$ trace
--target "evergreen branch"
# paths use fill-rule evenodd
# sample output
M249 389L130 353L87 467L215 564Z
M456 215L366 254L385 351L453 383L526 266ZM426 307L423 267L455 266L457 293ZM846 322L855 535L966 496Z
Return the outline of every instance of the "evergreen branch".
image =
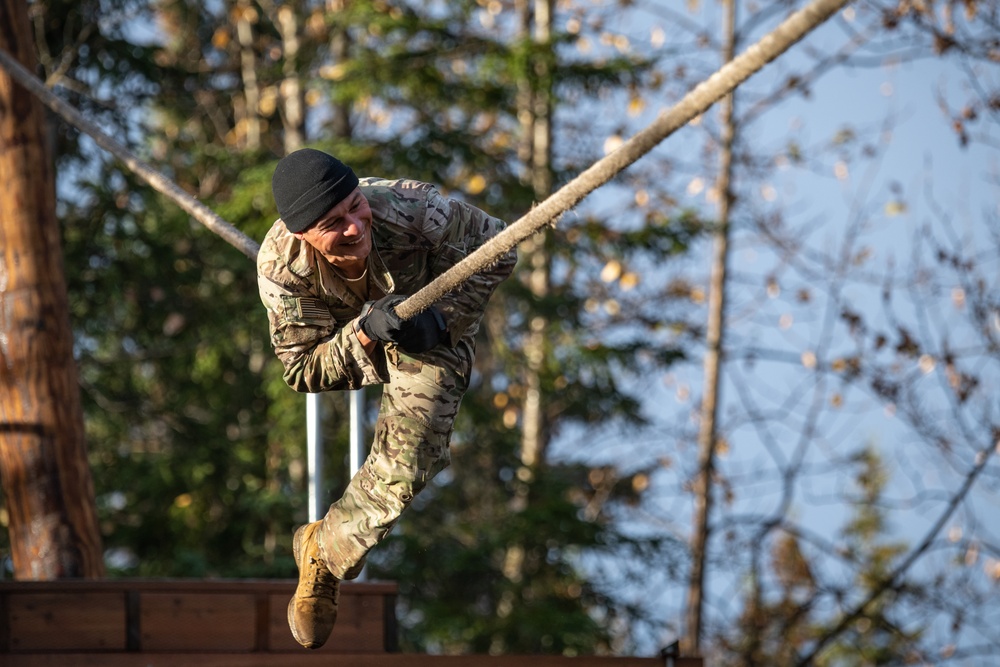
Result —
M867 608L888 590L899 585L901 579L912 566L927 550L969 492L980 474L989 462L992 455L992 450L1000 449L1000 442L990 444L976 453L976 463L966 477L962 486L953 497L919 545L913 549L901 563L873 589L866 599L845 615L835 627L818 640L809 653L795 663L797 667L804 667L815 664L816 657L828 644L842 634L853 623L864 615Z
M116 157L153 188L173 201L198 222L242 252L251 259L255 259L259 249L258 244L183 190L169 178L139 158L126 147L105 133L95 124L83 117L81 113L53 93L6 51L0 49L0 64L10 76L59 116L78 129L93 138L96 143Z
M620 148L598 161L527 214L397 307L399 316L408 319L429 307L447 293L545 226L553 226L559 217L593 191L607 182L784 52L849 2L849 0L815 0L812 4L793 14L774 30L699 85L649 126L623 144ZM207 228L254 260L259 249L259 245L184 191L171 180L140 159L85 118L70 105L57 97L7 53L0 50L0 65L24 87L65 120L92 137L97 144L114 155L156 190L172 200Z

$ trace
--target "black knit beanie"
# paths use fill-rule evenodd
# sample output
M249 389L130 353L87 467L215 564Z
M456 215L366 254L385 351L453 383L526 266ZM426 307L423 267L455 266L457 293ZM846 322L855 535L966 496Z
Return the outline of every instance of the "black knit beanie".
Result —
M301 232L353 192L360 182L352 169L330 155L318 150L306 148L292 152L279 161L272 177L272 189L278 212L290 232Z

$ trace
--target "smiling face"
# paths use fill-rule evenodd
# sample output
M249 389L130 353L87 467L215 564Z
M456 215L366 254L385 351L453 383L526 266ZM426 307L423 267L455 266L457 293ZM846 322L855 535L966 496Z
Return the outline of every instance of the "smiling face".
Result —
M371 251L372 243L370 230L372 222L371 211L367 200L358 187L355 190L302 232L293 232L294 236L309 243L332 264L350 277L355 277L363 272L366 260Z

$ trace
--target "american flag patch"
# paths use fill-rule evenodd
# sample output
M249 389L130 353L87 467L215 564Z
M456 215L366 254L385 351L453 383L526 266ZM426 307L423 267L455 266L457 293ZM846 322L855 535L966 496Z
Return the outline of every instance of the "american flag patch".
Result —
M327 306L321 299L313 297L302 297L282 296L285 321L292 323L300 323L326 325L332 322L333 318Z
M315 319L326 320L330 319L331 315L325 303L317 298L302 297L296 299L297 303L297 315L300 319L307 320L313 320Z

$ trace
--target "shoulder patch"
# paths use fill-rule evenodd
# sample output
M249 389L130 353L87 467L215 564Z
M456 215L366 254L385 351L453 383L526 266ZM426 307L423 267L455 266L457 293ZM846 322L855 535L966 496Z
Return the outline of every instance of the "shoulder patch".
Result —
M284 319L288 322L318 325L327 325L333 323L333 318L326 304L320 298L310 297L281 296Z

